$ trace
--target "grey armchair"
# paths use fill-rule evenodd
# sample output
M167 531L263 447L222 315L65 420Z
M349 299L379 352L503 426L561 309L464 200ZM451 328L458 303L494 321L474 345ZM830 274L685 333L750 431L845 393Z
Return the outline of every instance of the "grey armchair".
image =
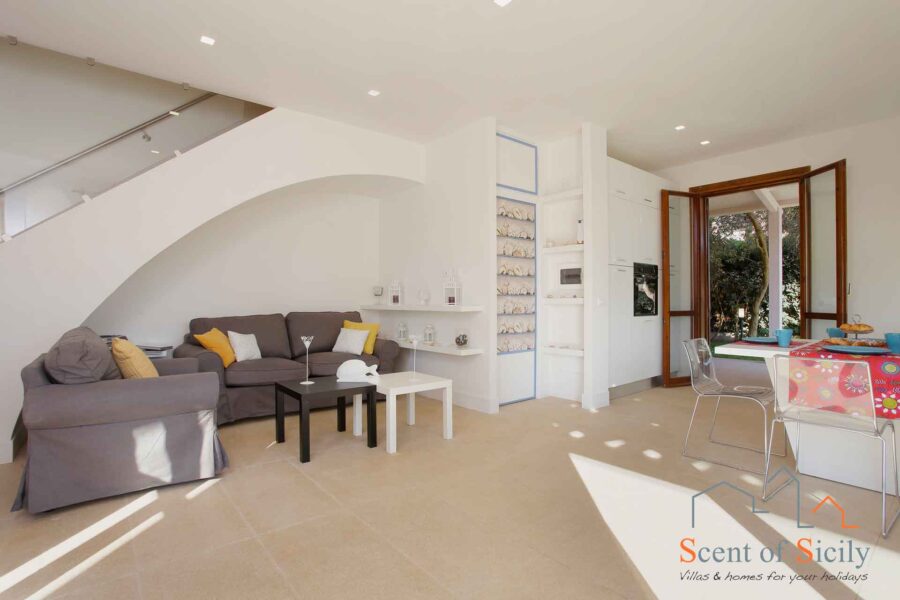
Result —
M171 484L213 477L227 466L227 457L218 438L215 413L219 391L219 381L215 373L200 373L197 358L165 359L153 361L161 377L148 379L112 379L80 384L58 384L53 382L45 369L43 355L23 369L22 378L25 390L23 422L28 432L28 457L19 492L12 510L24 508L34 513L95 499Z

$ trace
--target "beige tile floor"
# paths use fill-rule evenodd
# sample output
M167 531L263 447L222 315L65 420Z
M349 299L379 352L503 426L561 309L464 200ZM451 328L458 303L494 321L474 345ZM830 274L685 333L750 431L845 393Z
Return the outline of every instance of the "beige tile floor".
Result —
M584 411L571 402L549 398L504 407L498 416L455 409L455 439L442 440L439 402L420 400L416 427L400 426L397 455L384 453L383 405L379 405L379 449L368 449L363 439L335 431L334 412L315 412L312 418L312 461L302 466L297 460L297 417L289 417L286 444L274 445L274 421L264 418L223 427L220 434L233 464L217 481L172 486L33 516L22 512L0 514L0 597L134 598L646 598L653 594L602 518L568 457L571 452L698 490L723 479L752 488L759 480L742 472L696 463L679 455L693 400L689 390L653 390L618 400L599 412ZM872 509L852 536L900 552L900 531L884 542L877 536L877 494L811 478L803 478L807 489L828 493L846 502ZM719 434L755 444L759 429L745 425L756 414L734 409L721 414ZM0 465L0 502L11 503L22 466L21 456L13 465ZM817 587L826 597L854 597L846 586ZM767 508L790 516L790 502L776 498ZM823 515L817 526L834 528L832 520ZM712 407L701 418L699 426L708 425ZM817 503L812 495L803 499L805 509ZM706 451L701 434L696 451ZM722 501L727 510L745 510Z

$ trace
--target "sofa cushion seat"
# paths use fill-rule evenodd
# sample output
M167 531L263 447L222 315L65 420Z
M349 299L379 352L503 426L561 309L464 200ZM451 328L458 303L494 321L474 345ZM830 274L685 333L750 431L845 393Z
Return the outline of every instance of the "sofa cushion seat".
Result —
M380 364L377 356L367 354L357 355L349 353L339 352L314 352L309 354L309 358L310 375L315 377L324 376L332 376L336 374L338 367L346 361L356 359L364 361L368 366ZM307 357L298 357L295 364L300 364L305 374L305 362Z
M225 369L225 383L229 386L245 386L268 385L273 384L279 381L297 380L305 378L306 373L304 365L290 359L269 357L236 362Z

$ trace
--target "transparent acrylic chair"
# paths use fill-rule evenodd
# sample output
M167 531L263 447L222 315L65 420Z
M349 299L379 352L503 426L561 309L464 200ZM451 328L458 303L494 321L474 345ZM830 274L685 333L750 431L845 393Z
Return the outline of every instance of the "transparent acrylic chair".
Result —
M689 454L687 450L694 422L701 399L706 398L715 398L716 402L713 422L708 435L708 440L713 443L752 451L761 455L761 462L765 465L765 454L770 445L768 418L768 407L773 404L774 394L772 388L757 386L726 386L718 380L715 370L713 356L706 338L697 338L683 342L690 366L692 388L697 395L681 454L686 457L763 475L764 467L757 471L738 465ZM715 439L714 434L720 404L723 398L728 398L753 402L760 407L762 414L763 445L761 449L743 445L730 443ZM779 456L786 456L786 441L785 440L785 452Z
M775 375L776 387L775 416L772 422L772 431L776 422L797 424L797 435L795 447L795 463L799 469L802 425L836 429L876 439L881 443L882 457L881 469L882 481L881 489L882 503L882 536L886 538L900 514L900 469L897 464L895 425L892 420L884 419L878 422L869 364L862 361L804 358L783 355L775 358ZM798 385L807 380L816 371L837 374L835 385L846 386L840 389L854 389L853 394L834 393L830 386L823 395L816 390L801 390ZM891 456L894 462L894 489L898 507L889 523L887 519L887 480L888 458L886 437L889 433L891 444ZM787 481L772 492L768 491L771 448L766 452L766 465L762 499L766 502L792 481Z

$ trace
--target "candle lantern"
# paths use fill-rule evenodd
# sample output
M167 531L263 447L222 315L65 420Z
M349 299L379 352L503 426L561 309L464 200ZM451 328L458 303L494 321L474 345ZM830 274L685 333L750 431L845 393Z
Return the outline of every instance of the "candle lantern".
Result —
M445 280L443 287L443 296L445 305L455 306L460 304L460 285L452 274L449 274Z
M402 286L399 281L393 281L389 288L389 294L390 304L395 305L401 305L403 302L403 291Z

